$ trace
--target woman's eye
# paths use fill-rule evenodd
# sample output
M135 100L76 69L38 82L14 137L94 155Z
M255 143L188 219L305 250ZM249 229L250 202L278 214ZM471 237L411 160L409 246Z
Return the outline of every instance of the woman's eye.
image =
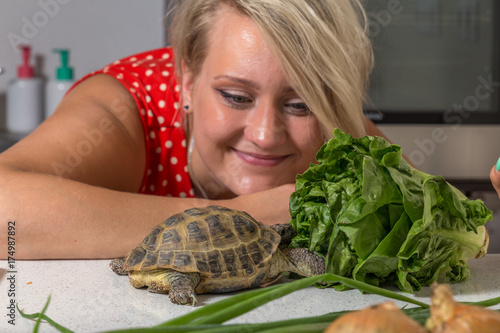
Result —
M240 109L244 108L249 104L253 103L252 99L242 95L234 94L230 93L226 91L217 89L217 90L221 95L224 101L230 106L234 108Z
M284 104L285 112L291 114L300 116L307 115L311 112L310 111L306 104L302 102L294 102L292 103L288 103Z

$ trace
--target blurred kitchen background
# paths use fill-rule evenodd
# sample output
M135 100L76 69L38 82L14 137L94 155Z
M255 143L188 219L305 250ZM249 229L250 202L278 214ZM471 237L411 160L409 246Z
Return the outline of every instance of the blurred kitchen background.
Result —
M442 175L471 198L481 198L494 213L494 222L500 213L500 201L490 184L488 174L500 155L500 1L490 0L364 0L370 19L369 33L375 45L375 65L370 92L370 102L366 107L366 113L394 143L401 145L405 154L416 167L427 173ZM70 64L74 69L75 80L113 61L131 54L167 45L164 17L169 0L0 0L0 67L4 70L0 76L0 152L22 137L6 131L6 83L15 78L17 69L21 62L21 54L15 45L27 42L33 48L31 61L35 66L36 74L46 81L53 80L60 61L58 56L51 51L55 48L70 48ZM500 226L490 221L487 226L491 236L490 251L500 253Z

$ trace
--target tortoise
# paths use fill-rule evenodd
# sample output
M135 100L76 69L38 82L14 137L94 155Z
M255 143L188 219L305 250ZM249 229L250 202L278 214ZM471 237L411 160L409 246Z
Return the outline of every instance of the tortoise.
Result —
M154 228L144 240L124 258L111 260L110 266L115 273L129 276L130 283L136 288L148 287L148 291L159 293L168 293L172 303L196 305L197 300L195 294L212 293L222 293L254 287L274 281L283 272L291 272L304 276L318 275L325 273L325 263L323 258L304 248L286 248L293 237L295 232L290 224L279 224L269 226L257 221L245 212L218 206L210 206L201 208L193 208L172 216Z

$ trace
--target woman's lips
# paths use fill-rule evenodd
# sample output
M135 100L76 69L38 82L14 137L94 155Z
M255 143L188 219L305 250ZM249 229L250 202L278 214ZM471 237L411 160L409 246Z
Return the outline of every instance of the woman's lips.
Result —
M247 163L255 166L259 166L270 167L275 166L283 162L289 155L267 155L257 154L235 150L234 149L235 154L241 159Z

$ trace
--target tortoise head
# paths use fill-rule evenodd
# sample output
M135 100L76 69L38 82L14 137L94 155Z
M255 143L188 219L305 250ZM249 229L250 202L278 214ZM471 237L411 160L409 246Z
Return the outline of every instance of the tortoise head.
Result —
M273 230L279 234L281 238L279 247L281 248L285 248L290 244L291 240L295 237L297 233L294 229L291 224L276 224L270 226Z
M307 277L316 275L320 275L325 273L325 260L321 257L313 252L307 249L303 248L288 248L281 251L288 259L292 266L290 270L302 276L306 276Z

